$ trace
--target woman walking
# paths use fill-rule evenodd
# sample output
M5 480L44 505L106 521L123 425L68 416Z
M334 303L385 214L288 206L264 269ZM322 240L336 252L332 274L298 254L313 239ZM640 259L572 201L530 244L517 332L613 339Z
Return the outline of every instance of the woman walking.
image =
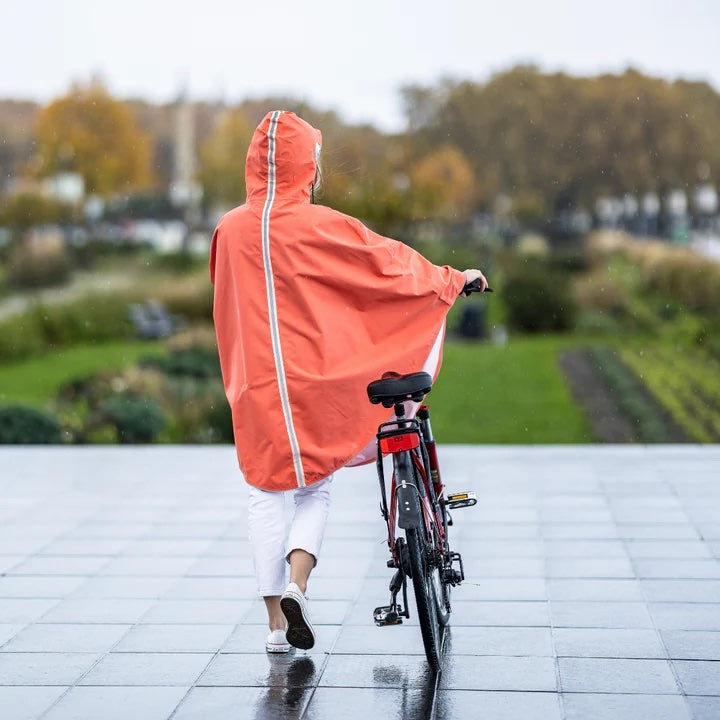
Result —
M335 469L373 459L376 426L388 419L388 411L367 401L365 386L388 370L406 373L426 369L435 377L439 370L445 315L468 282L479 279L484 290L487 284L480 271L435 266L405 244L374 234L358 220L312 202L319 175L321 133L291 112L275 111L267 114L253 134L246 161L247 202L223 216L214 233L210 255L210 274L214 287L214 318L224 384L231 409L239 466L250 487L248 524L258 591L266 603L270 633L265 643L268 652L287 652L291 645L308 650L315 642L306 596L308 577L317 563L329 507L329 493ZM286 543L283 499L287 491L294 491L295 511ZM289 585L285 585L286 565L290 568Z

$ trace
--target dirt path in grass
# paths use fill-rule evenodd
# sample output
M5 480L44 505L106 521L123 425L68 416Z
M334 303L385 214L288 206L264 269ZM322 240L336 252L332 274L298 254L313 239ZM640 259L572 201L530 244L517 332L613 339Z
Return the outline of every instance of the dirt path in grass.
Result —
M567 350L559 356L559 364L565 376L574 399L583 408L598 442L617 443L626 443L639 442L637 428L634 420L620 405L616 392L609 385L603 373L597 366L591 355L586 350ZM638 379L639 391L661 421L666 435L662 442L683 443L693 441L642 382Z
M586 352L581 350L569 350L560 355L559 364L568 382L573 398L582 408L588 418L593 432L598 442L613 443L632 443L638 440L632 423L619 406L612 392L601 373Z

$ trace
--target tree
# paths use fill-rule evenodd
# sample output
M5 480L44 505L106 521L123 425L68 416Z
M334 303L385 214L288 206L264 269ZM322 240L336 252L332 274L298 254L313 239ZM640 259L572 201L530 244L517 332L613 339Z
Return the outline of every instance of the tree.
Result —
M392 235L397 232L410 215L410 209L407 196L406 153L402 143L396 138L385 135L370 126L351 126L338 123L335 127L331 124L319 124L323 132L323 147L321 158L324 185L319 200L338 210L359 218L370 225L375 231Z
M147 186L151 181L150 162L151 151L149 137L140 130L131 112L123 102L113 98L102 84L95 80L84 86L75 83L67 95L52 102L40 112L36 124L41 174L45 176L64 171L77 172L84 178L86 192L105 195Z
M535 196L540 206L557 209L591 204L598 195L663 191L675 187L692 186L703 177L716 179L720 171L720 94L706 83L682 81L670 82L629 69L622 74L575 78L562 73L546 74L531 66L519 66L494 76L486 83L444 81L431 88L407 87L403 92L409 126L408 141L416 159L451 142L471 165L478 188L478 204L489 208L500 193L516 198Z
M467 219L472 209L475 181L472 169L462 153L453 145L444 145L430 153L412 166L410 172L413 216L418 220L429 217L458 221Z
M199 178L203 187L204 197L211 203L239 205L244 201L246 192L245 183L245 161L249 144L255 129L241 109L227 110L219 119L214 131L204 144L201 151Z

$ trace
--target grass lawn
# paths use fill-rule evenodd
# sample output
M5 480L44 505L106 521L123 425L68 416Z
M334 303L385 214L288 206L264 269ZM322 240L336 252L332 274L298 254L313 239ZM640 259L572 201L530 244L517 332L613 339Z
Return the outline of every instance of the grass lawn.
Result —
M593 442L593 437L580 409L575 405L557 363L558 351L577 343L575 338L557 337L511 338L506 346L501 347L486 343L467 343L449 340L445 343L443 368L428 401L432 407L433 429L438 442L465 443L572 443Z
M428 400L433 409L433 427L439 443L571 443L592 442L592 437L581 411L573 402L557 362L557 355L564 348L578 343L578 339L567 336L512 338L504 348L487 343L468 343L448 339L445 344L443 370ZM69 380L105 369L121 369L147 354L160 354L166 351L162 342L129 342L125 341L72 347L12 365L0 365L0 404L22 403L41 407L55 397L58 387Z
M54 397L59 386L71 379L81 377L105 369L122 369L144 355L165 353L164 344L158 341L119 341L92 345L84 345L60 349L51 353L24 361L0 366L0 404L21 403L41 407Z

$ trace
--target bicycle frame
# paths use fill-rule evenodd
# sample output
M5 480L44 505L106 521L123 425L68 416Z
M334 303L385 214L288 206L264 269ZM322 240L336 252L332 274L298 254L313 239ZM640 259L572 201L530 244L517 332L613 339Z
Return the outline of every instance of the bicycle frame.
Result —
M405 418L403 402L395 403L396 418L380 425L378 431L377 471L381 494L380 508L387 525L387 542L391 557L387 562L388 568L396 568L389 585L391 596L389 605L376 607L373 613L375 623L382 626L402 623L402 617L410 618L407 594L408 578L412 583L420 628L427 659L434 671L439 672L441 666L442 628L448 625L451 611L450 587L460 584L464 578L461 555L450 550L447 533L449 518L427 406L422 406L414 418ZM386 453L392 456L393 470L389 499L387 491L383 457ZM405 531L405 537L396 537L396 525ZM402 589L403 605L396 599ZM456 561L461 569L452 568Z
M442 487L434 440L432 434L427 406L422 406L416 418L399 417L379 426L377 437L378 441L377 470L381 493L381 512L388 526L388 546L392 555L394 567L402 567L395 535L396 523L401 529L414 528L423 529L429 546L445 553L447 547L446 518L440 507ZM393 473L390 494L390 501L388 505L383 459L385 451L393 455ZM433 528L437 534L435 538Z

